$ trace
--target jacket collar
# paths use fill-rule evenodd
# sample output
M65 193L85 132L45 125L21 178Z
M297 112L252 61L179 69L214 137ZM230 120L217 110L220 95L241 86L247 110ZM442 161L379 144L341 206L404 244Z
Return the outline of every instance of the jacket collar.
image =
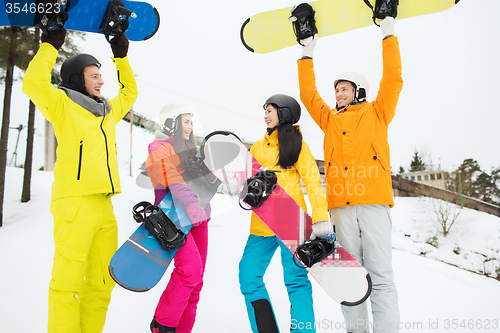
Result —
M72 101L96 116L97 117L104 117L111 111L111 107L109 102L105 98L100 98L98 102L94 99L72 89L69 89L63 86L59 86L58 88L64 91L67 95Z
M339 110L335 109L334 115L336 115L336 114L348 111L357 111L361 109L365 104L365 103L369 103L365 101L362 101L364 102L349 105Z

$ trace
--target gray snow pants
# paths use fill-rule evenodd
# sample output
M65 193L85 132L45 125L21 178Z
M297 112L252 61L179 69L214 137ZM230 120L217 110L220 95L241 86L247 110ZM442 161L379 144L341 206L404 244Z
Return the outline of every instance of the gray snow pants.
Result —
M373 323L368 320L367 302L354 306L342 306L342 310L347 327L347 332L358 333L369 332L371 328L374 333L399 333L399 316L397 291L394 282L394 276L392 266L392 242L391 238L392 224L389 205L360 205L358 206L330 208L330 220L335 226L337 239L342 246L365 267L372 279L372 291L370 297L373 319Z

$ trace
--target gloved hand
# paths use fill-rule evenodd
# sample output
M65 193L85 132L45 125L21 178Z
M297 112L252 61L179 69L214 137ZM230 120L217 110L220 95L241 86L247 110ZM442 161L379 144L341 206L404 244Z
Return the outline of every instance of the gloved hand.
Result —
M335 234L333 230L332 224L328 221L318 221L312 225L312 229L313 229L310 239L313 240L318 237L319 238L325 239L327 242L332 243L335 239Z
M316 46L317 39L318 39L317 35L314 35L314 37L309 37L301 41L303 45L302 48L302 55L303 59L305 57L313 58L313 53Z
M206 214L203 208L196 202L186 207L186 211L194 227L195 226L196 226L207 220Z
M395 34L395 27L396 19L392 17L388 16L380 22L381 33L382 33L384 39L390 36L394 36Z
M120 36L116 37L116 36L111 39L110 43L114 57L117 58L123 58L127 56L129 44L129 40L128 39L124 33L123 32Z
M44 33L42 34L41 39L42 43L46 42L47 43L51 44L56 50L60 49L64 43L66 36L66 29L62 28L64 29L50 31L50 36L48 36Z

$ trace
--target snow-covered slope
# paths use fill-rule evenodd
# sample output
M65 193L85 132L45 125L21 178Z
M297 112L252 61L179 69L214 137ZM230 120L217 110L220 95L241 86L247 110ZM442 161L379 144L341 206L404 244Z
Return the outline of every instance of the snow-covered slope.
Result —
M418 255L425 246L424 228L425 214L415 209L422 204L419 198L396 198L396 205L393 209L394 237L394 266L400 304L402 332L479 332L489 326L488 332L500 332L498 301L500 295L500 282ZM42 332L46 330L47 316L47 292L53 254L52 219L49 209L52 172L35 172L33 176L33 189L32 200L24 205L20 203L23 169L8 168L4 217L5 225L0 230L0 333L15 333L28 322L31 332ZM217 194L213 201L214 216L209 229L209 256L205 280L194 332L250 332L243 299L238 286L238 265L249 231L249 214L242 210L228 210L227 198ZM149 332L148 326L158 299L168 281L169 270L166 275L154 289L145 293L133 293L118 286L114 289L104 333L138 332ZM498 239L493 238L500 227L500 219L468 210L466 222L454 237L464 251L477 251L481 244L498 249ZM119 225L119 240L121 244L137 226L130 216L131 207L140 200L152 200L152 191L136 187L134 178L125 175L127 170L121 169L123 193L114 197L113 201ZM265 277L281 329L284 333L289 328L289 304L283 282L281 266L276 255ZM340 306L323 293L320 287L313 282L317 332L343 332ZM447 245L434 252L450 253ZM486 234L493 240L480 243ZM468 263L463 254L459 262ZM428 257L433 252L426 249Z

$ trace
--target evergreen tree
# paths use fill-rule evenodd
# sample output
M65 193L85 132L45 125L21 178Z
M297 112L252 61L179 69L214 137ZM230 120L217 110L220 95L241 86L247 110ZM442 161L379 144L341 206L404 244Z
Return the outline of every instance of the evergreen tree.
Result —
M415 150L414 153L413 159L410 165L410 172L421 171L422 171L426 170L426 166L422 159L417 150Z
M478 199L491 203L496 204L496 200L499 196L500 192L496 185L493 177L485 172L482 172L477 178L474 183L474 187L477 192Z
M482 171L477 161L471 158L464 160L462 164L453 172L453 180L456 187L457 193L461 187L461 189L463 194L474 198L479 198L479 193L476 182L477 177L482 173Z
M406 172L403 166L400 166L398 172L398 176L402 175L401 174Z

